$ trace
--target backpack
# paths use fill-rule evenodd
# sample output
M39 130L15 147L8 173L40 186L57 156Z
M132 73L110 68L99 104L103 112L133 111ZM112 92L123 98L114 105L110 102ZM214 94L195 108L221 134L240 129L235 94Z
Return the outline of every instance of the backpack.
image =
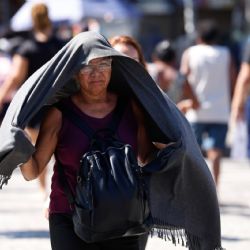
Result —
M63 167L59 165L59 174L64 190L69 201L74 207L72 218L74 226L75 233L83 240L90 243L109 239L142 234L149 231L149 223L150 215L143 175L134 152L131 146L120 141L117 136L116 131L125 109L125 101L120 100L117 105L114 111L112 120L108 127L102 130L94 131L85 123L79 117L75 112L60 103L56 107L60 109L64 116L68 118L73 124L81 129L85 135L89 137L91 141L89 151L84 154L80 162L80 168L77 177L77 182L74 196L71 192L63 171Z

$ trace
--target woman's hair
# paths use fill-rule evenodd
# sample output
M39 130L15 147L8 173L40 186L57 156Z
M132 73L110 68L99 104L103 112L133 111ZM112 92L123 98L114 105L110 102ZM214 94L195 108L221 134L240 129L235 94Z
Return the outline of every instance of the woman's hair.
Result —
M174 62L176 56L175 51L170 42L171 41L166 40L162 40L164 41L159 42L156 46L154 50L152 56L154 61L155 60L159 60L164 62L168 64L170 64Z
M121 36L116 36L111 38L109 41L112 46L114 46L118 44L123 44L132 46L137 52L139 56L139 61L146 69L146 62L142 52L141 46L139 44L135 39L129 36L123 35L119 35Z
M198 36L201 40L207 44L215 44L219 42L220 36L220 32L218 28L218 26L215 21L208 19L207 19L200 21L197 26Z
M44 4L42 3L38 3L33 6L31 11L33 26L34 30L39 31L43 31L48 28L51 27L51 21L49 17L48 11L48 7Z

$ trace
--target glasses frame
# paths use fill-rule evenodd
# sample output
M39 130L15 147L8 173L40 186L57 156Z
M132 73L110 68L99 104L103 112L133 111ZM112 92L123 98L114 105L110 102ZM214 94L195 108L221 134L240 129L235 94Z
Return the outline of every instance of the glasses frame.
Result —
M106 59L102 61L98 64L94 65L90 64L86 65L81 69L79 70L80 74L85 75L89 75L95 71L101 72L105 72L111 69L112 67L112 59L110 58L111 59Z

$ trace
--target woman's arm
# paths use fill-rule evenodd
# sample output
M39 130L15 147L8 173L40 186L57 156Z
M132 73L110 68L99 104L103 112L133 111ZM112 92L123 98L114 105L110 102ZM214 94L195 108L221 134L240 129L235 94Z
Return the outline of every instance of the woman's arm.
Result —
M26 180L32 180L38 177L50 160L55 150L57 144L58 138L58 134L60 130L62 121L62 116L60 111L55 108L51 108L48 112L43 121L41 125L40 130L36 144L36 151L29 160L29 161L25 163L20 166L22 174Z
M231 55L230 57L229 73L230 79L230 94L231 102L233 97L236 84L237 76L237 72L235 62L232 57Z
M198 99L193 90L187 79L186 79L184 84L183 85L183 91L182 100L177 103L177 107L181 110L182 113L186 113L189 109L198 109L200 105Z
M186 49L183 53L181 60L180 67L180 72L186 76L188 76L190 74L189 59L189 49Z
M243 62L245 63L242 63L240 71L238 75L235 87L233 98L232 100L231 117L234 120L240 119L244 118L244 108L247 97L249 92L250 84L250 64Z
M184 75L186 79L184 84L183 87L183 99L185 100L180 101L177 105L180 110L184 113L186 113L188 109L198 109L200 105L199 102L199 101L195 93L187 79L187 78L190 73L189 61L189 57L188 52L189 54L189 49L188 49L186 50L185 50L181 59L180 72Z

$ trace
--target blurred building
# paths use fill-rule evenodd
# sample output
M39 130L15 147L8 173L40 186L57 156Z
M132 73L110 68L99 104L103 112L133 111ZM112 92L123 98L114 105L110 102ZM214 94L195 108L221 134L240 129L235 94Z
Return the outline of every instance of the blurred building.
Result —
M186 47L195 36L195 30L197 22L202 19L212 18L216 20L220 26L220 28L224 33L226 37L232 36L241 39L248 30L248 28L250 21L250 0L237 0L239 1L231 0L129 0L132 2L139 8L142 13L142 19L140 19L139 31L138 38L143 47L147 59L149 60L152 49L157 42L162 39L165 38L183 43L181 46Z
M79 0L83 4L85 19L90 18L95 18L99 23L101 32L108 37L118 34L126 34L135 36L142 45L146 57L149 61L152 49L159 40L166 38L172 40L180 40L184 48L194 36L196 24L200 19L211 18L215 19L219 23L221 30L225 32L225 37L230 36L239 40L249 31L250 17L250 0L158 0ZM29 1L21 0L0 0L0 28L7 24L10 19L22 4ZM48 2L65 2L70 6L75 1L53 0L45 0ZM114 4L111 6L123 6L123 11L119 12L113 7L104 7L110 4ZM62 7L57 10L66 9Z

